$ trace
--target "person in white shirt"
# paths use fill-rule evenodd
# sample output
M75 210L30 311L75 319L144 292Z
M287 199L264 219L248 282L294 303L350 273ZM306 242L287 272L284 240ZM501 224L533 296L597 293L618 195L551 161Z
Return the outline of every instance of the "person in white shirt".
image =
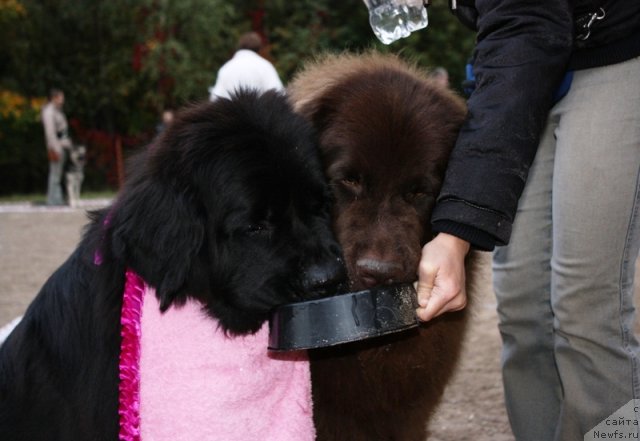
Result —
M47 197L46 205L64 205L65 201L63 195L61 184L63 170L65 159L67 155L66 151L71 147L71 141L68 135L68 125L66 117L62 110L65 98L63 92L58 89L52 89L49 94L49 102L43 107L41 116L44 128L49 164L49 171Z
M219 69L215 85L209 89L211 102L218 97L227 98L235 91L241 88L247 88L256 89L262 92L272 89L283 91L284 87L274 66L267 60L258 54L262 46L262 41L259 35L253 31L242 35L239 40L238 47L233 57Z

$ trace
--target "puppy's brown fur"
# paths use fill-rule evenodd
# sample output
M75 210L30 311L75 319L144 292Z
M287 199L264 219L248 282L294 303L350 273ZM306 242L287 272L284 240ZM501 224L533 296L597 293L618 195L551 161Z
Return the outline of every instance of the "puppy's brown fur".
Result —
M352 290L360 290L374 285L415 281L422 246L432 237L430 216L444 177L447 161L466 112L463 100L450 91L434 84L425 73L395 57L371 53L363 55L326 56L309 65L294 80L288 89L295 108L311 121L319 132L324 166L336 199L333 215L334 228L343 250ZM425 439L427 422L439 401L458 359L468 313L461 311L447 314L420 326L418 330L311 352L314 408L318 440L373 441L421 441ZM468 260L467 285L472 285L472 254Z

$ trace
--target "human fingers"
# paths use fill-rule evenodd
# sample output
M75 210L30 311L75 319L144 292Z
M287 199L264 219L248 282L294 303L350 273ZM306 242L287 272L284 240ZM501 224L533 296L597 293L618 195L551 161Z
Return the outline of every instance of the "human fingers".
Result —
M463 288L458 290L452 289L449 290L439 289L439 287L434 287L428 302L424 307L420 307L415 311L420 321L428 321L445 313L461 310L466 306L467 302L466 292Z
M421 308L425 308L428 304L433 290L438 269L436 265L426 262L424 258L420 263L418 274L418 280L415 285L417 293L418 304Z
M469 248L469 244L453 236L445 234L440 234L430 242L423 247L421 259L418 269L417 293L419 306L416 311L418 318L423 321L427 321L445 312L459 310L465 307L467 302L465 286L465 275L464 258Z

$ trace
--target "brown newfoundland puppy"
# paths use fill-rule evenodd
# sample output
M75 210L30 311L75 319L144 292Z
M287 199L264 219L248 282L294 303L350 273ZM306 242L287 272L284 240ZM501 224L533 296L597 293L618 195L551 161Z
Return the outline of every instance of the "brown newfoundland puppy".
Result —
M333 219L335 232L343 250L353 291L381 284L415 281L422 246L431 238L430 216L443 179L449 155L466 112L464 101L449 90L436 86L424 73L395 57L370 53L365 55L327 56L307 66L290 85L290 97L297 111L310 120L319 132L324 166L335 197ZM447 314L420 326L417 330L311 352L314 408L318 440L373 441L423 441L426 437L428 420L438 403L459 357L467 311ZM472 255L468 260L468 286L471 282Z

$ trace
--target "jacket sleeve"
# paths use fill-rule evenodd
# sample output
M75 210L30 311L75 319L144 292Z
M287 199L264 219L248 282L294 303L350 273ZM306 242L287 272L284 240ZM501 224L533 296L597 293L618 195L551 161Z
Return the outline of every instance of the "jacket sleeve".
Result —
M518 200L522 192L552 100L553 93L563 75L570 57L572 44L572 17L568 0L479 0L475 2L478 15L476 24L478 29L477 44L474 53L474 72L476 79L476 88L468 100L468 116L462 128L452 154L443 186L432 217L433 230L457 235L482 249L490 249L508 242Z

